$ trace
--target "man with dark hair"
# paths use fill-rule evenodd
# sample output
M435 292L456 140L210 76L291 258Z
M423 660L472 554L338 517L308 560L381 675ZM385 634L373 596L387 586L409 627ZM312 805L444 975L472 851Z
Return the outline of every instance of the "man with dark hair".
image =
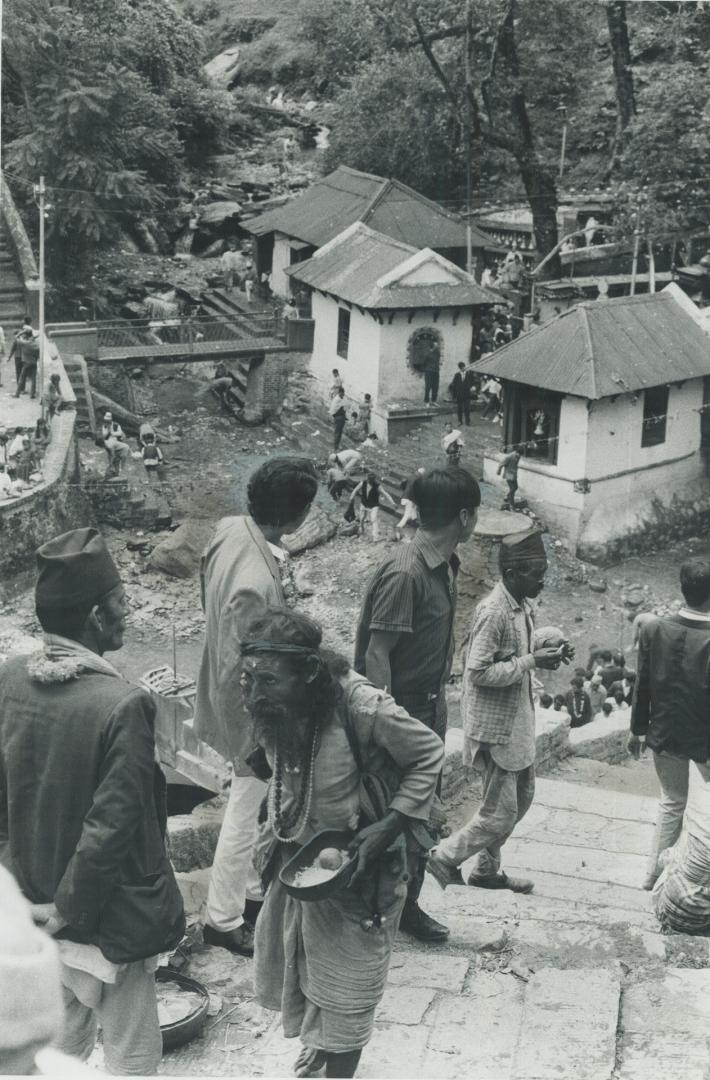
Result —
M502 474L508 487L508 492L502 508L505 509L515 510L515 498L518 487L518 476L519 464L525 448L521 445L514 445L509 453L505 454L502 458L497 470L498 475Z
M333 421L333 432L334 436L333 447L334 453L339 450L341 440L347 417L344 390L341 384L333 395L329 404L329 413Z
M694 761L704 780L710 781L710 644L710 559L698 557L687 560L681 567L680 584L685 606L670 618L656 618L640 625L637 669L632 706L629 750L637 759L647 744L652 750L661 791L658 819L643 888L651 889L660 873L659 859L662 852L673 845L680 835L688 796L690 761Z
M613 683L624 679L625 675L625 658L623 653L616 652L610 656L610 662L605 663L601 671L602 681L608 691Z
M177 947L185 931L183 904L165 848L165 779L155 760L154 701L148 693L126 682L104 656L123 647L127 604L119 573L101 536L91 528L69 531L42 546L37 553L39 572L35 595L37 616L44 631L42 651L8 661L0 670L0 861L14 872L21 890L34 907L34 918L59 940L66 1025L58 1048L85 1061L94 1049L98 1022L102 1026L105 1061L110 1073L156 1074L162 1051L154 975L159 954Z
M502 846L532 804L535 784L535 719L531 675L535 669L556 669L574 656L574 650L554 627L535 630L533 612L529 600L539 595L543 587L547 561L541 533L535 530L502 538L499 557L501 580L475 609L463 679L462 709L465 765L483 770L483 799L478 811L466 825L439 843L430 856L428 868L442 886L464 883L459 866L476 854L476 864L468 878L467 885L525 893L533 891L532 881L507 876L500 868Z
M443 760L442 740L350 668L346 660L321 647L322 629L308 617L286 609L271 609L248 625L241 640L241 684L245 705L254 722L254 737L262 752L251 759L271 779L257 849L257 861L268 887L256 930L254 982L259 1005L280 1012L286 1038L299 1037L305 1046L296 1064L296 1076L316 1075L324 1066L328 1077L352 1077L372 1032L376 1008L382 996L406 890L407 866L421 848ZM287 893L278 874L297 849L323 829L343 830L352 837L339 846L358 856L352 876L322 898L302 902Z
M470 427L470 384L466 377L466 367L463 362L459 362L457 366L458 369L451 382L449 388L450 395L456 403L457 409L458 422L462 423L465 415L465 424Z
M447 723L445 687L450 673L454 647L453 631L459 562L454 549L471 538L475 526L481 493L476 480L464 469L433 469L415 477L411 486L411 498L418 510L420 526L411 543L400 547L383 561L368 585L359 620L355 653L355 668L377 686L390 692L398 704L444 739ZM448 929L425 913L418 904L427 859L422 858L413 872L401 927L423 941L444 941L448 936Z
M206 634L197 687L194 732L233 765L234 774L213 864L205 915L204 940L244 955L253 954L253 928L260 896L259 882L251 871L251 856L259 810L265 791L263 782L255 778L244 760L252 748L251 723L242 706L235 663L245 624L270 605L285 605L281 568L287 555L279 544L283 535L294 532L305 520L318 488L317 472L308 460L297 458L271 458L251 476L248 485L248 515L221 519L205 552L201 563L202 603L206 618ZM249 892L251 903L246 907Z

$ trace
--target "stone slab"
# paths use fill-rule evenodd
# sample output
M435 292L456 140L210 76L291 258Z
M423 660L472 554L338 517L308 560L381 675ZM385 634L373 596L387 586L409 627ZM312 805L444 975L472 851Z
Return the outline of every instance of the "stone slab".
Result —
M691 1036L686 1033L650 1032L644 1034L627 1034L623 1036L619 1049L619 1062L617 1080L685 1080L707 1080L710 1070L707 1032Z
M432 987L426 986L415 987L410 985L399 985L397 986L387 986L381 1002L377 1010L377 1017L380 1022L402 1025L418 1025L422 1023L438 991Z
M544 806L572 810L585 813L596 813L608 819L617 821L622 820L645 822L654 821L657 808L657 803L655 799L644 796L634 795L546 778L542 778L537 780L535 801Z
M608 967L622 961L635 968L641 964L659 967L666 959L665 938L659 933L640 933L632 923L619 924L612 930L606 926L598 927L590 923L574 926L522 919L509 933L515 959L524 962L536 970L542 966L552 964L558 968Z
M638 912L652 913L652 901L651 894L641 890L636 883L632 886L625 886L589 879L585 880L568 874L558 873L548 869L544 870L536 869L533 874L536 897L547 897L601 907L610 906L634 915ZM517 866L519 873L531 869L521 864ZM513 865L506 859L505 868L512 873ZM506 844L505 853L509 849Z
M537 876L534 893L526 895L516 894L503 890L493 892L469 887L449 887L445 892L446 906L438 909L438 915L444 919L461 916L471 916L508 927L512 923L521 919L536 920L557 926L566 925L574 927L580 924L603 926L632 922L637 930L652 933L661 933L655 914L640 907L633 914L627 909L592 903L587 900L540 895Z
M591 848L566 846L524 839L517 839L514 835L505 845L504 860L505 868L509 873L529 876L538 872L551 872L581 880L587 880L637 888L642 881L648 856L595 850ZM464 863L464 876L470 868Z
M425 1060L429 1028L425 1027L416 1028L394 1024L383 1024L377 1021L371 1041L364 1050L357 1071L358 1080L408 1080L412 1078L424 1078L434 1075L425 1071Z
M527 984L520 1037L512 1072L512 1080L569 1080L610 1080L615 1066L616 1038L620 992L619 973L605 970L561 971L549 968L534 975Z
M645 856L650 848L654 830L653 822L623 821L614 821L597 814L533 805L531 810L515 829L514 837L552 843L558 846L577 846L615 853L633 854Z
M645 1034L649 1032L696 1035L710 1039L710 969L675 968L667 970L663 980L644 982L630 987L625 990L622 1007L622 1024L627 1033Z
M480 972L472 980L470 993L463 997L446 994L439 997L428 1040L429 1053L425 1060L426 1076L459 1076L477 1080L488 1080L509 1077L518 1041L522 1017L525 985L513 976L494 973Z
M445 990L451 993L461 992L470 964L469 960L448 955L428 954L425 962L412 954L395 953L391 962L388 977L388 985L397 987L409 985Z

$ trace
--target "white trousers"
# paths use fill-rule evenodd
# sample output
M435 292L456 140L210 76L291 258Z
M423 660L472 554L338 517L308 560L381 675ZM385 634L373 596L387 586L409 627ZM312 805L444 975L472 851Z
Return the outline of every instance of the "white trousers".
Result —
M229 796L212 866L205 916L205 922L216 930L225 933L242 925L245 899L262 900L261 884L252 863L252 852L257 830L258 811L266 792L267 785L255 776L236 776L232 778Z
M373 541L379 541L379 507L377 506L370 508L361 505L359 514L360 518L360 528L364 535L365 522L368 517L372 527L372 537Z

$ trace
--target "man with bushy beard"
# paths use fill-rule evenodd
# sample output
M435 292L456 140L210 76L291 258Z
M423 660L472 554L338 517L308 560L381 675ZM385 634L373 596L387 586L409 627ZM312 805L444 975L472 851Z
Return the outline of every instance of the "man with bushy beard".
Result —
M260 1005L281 1012L286 1037L300 1037L304 1047L296 1063L296 1076L314 1075L325 1066L327 1077L352 1077L373 1028L375 1010L381 998L406 891L408 863L432 842L426 827L443 760L442 739L351 669L346 660L321 647L322 629L308 617L286 608L272 608L249 624L241 640L241 685L246 709L253 718L257 751L251 758L254 768L271 777L255 855L267 892L255 933L255 989ZM278 872L300 847L325 828L352 831L350 850L358 859L352 878L326 898L303 902L286 893Z

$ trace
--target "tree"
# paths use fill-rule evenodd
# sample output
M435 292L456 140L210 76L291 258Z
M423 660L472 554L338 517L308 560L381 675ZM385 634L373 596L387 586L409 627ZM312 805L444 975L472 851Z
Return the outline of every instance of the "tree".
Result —
M626 5L624 0L613 0L605 5L611 46L617 109L616 129L609 168L610 175L618 164L619 157L623 149L625 132L636 112L631 56L626 15Z
M218 147L229 124L231 100L207 86L202 75L200 39L196 30L165 0L78 0L66 4L47 0L6 0L4 14L6 34L3 44L4 165L21 204L31 205L31 182L44 173L53 209L48 226L49 272L59 280L78 280L88 274L95 251L138 229L161 235L171 218L182 161Z

